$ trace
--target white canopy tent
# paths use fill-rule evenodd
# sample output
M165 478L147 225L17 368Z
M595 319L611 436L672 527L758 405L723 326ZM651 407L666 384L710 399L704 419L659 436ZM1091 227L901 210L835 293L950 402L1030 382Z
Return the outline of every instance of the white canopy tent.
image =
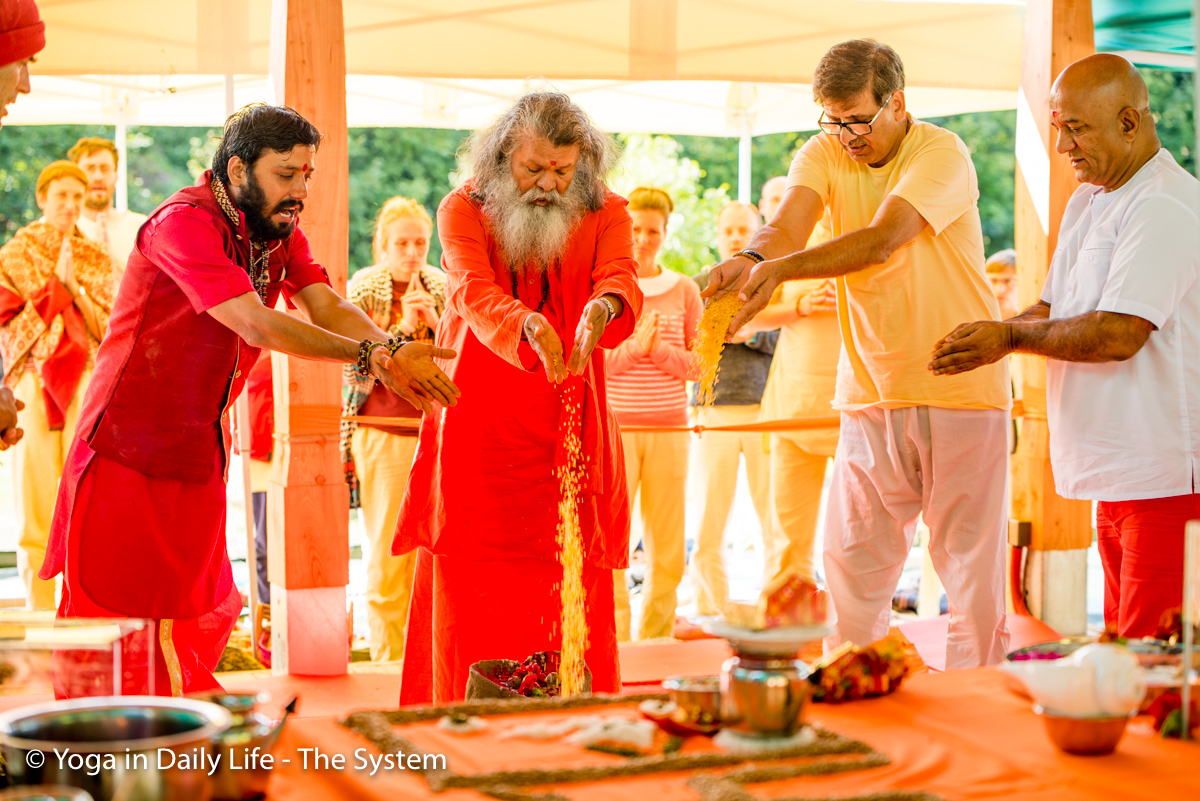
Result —
M605 130L738 137L743 141L739 198L748 199L750 136L814 128L819 112L811 98L811 71L830 44L867 35L892 44L905 60L908 104L917 117L1017 107L1025 3L964 0L381 0L344 0L348 125L477 128L528 87L550 85L573 96ZM47 45L35 67L34 93L13 106L8 124L89 123L125 125L219 125L233 107L273 99L272 63L282 58L271 29L285 16L286 0L44 0L40 5L47 27Z

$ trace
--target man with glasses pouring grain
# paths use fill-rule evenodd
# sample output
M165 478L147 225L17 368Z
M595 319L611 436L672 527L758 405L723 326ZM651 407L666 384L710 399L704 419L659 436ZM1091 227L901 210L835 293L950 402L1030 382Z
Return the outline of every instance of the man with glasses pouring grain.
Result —
M746 303L729 328L733 333L765 306L782 280L837 278L839 324L843 341L833 406L841 411L841 433L836 453L825 528L824 567L836 615L836 631L826 646L849 640L864 646L888 633L890 605L920 514L931 531L930 555L948 594L951 613L946 666L959 669L998 662L1008 648L1003 578L1010 387L1005 361L962 376L934 376L926 368L931 347L960 321L998 318L998 307L985 276L976 174L966 146L956 135L906 114L903 66L893 49L872 40L855 40L832 47L816 68L813 85L823 133L803 145L792 164L784 200L771 222L756 233L748 248L714 268L706 295L737 290ZM834 239L807 251L804 244L828 207Z

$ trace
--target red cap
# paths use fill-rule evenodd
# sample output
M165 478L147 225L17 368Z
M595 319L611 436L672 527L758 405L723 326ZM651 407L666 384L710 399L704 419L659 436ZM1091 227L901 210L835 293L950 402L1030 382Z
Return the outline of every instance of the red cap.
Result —
M45 47L45 25L41 20L34 0L0 0L0 66L27 59L40 51Z

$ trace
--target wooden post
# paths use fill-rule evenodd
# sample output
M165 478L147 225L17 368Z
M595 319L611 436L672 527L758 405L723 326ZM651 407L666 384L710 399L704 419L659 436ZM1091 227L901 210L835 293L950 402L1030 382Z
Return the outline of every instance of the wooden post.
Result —
M1055 152L1048 102L1052 82L1068 64L1095 52L1091 0L1031 0L1027 3L1022 78L1018 106L1015 235L1018 258L1019 295L1022 308L1037 302L1047 274L1065 206L1078 185L1067 159ZM1014 356L1021 365L1024 409L1020 441L1013 462L1013 517L1032 523L1032 542L1029 562L1030 610L1063 634L1083 634L1086 629L1086 554L1092 538L1090 503L1063 499L1055 492L1048 447L1049 435L1046 414L1046 364L1040 357Z
M347 614L349 491L344 482L339 447L341 365L313 362L276 353L272 355L276 423L272 478L268 498L268 547L272 610L272 667L274 674L339 675L347 672L349 641ZM284 75L283 96L275 101L294 108L320 129L324 138L315 162L315 174L301 223L318 261L327 269L335 290L344 295L348 272L348 155L345 95L345 51L341 0L273 0L273 15L280 23L272 35L286 35L285 48L273 41L272 56L282 55Z

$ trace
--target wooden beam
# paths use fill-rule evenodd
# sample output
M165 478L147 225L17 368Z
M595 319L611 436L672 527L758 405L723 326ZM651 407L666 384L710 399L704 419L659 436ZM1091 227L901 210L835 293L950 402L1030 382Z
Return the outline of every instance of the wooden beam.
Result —
M1038 301L1047 274L1065 205L1078 185L1067 159L1055 152L1048 102L1052 82L1067 65L1094 52L1091 0L1030 0L1026 7L1026 30L1017 126L1016 239L1020 304L1024 308ZM1032 523L1032 550L1084 549L1090 546L1092 534L1090 503L1063 499L1056 495L1049 457L1046 412L1046 362L1038 356L1015 356L1023 366L1024 413L1018 450L1013 459L1013 517Z
M343 478L339 447L341 366L309 361L277 353L272 355L276 418L274 465L268 497L268 535L269 575L272 585L272 672L306 675L338 675L347 672L349 637L347 614L349 492ZM274 19L287 22L273 29L273 36L286 36L285 48L273 41L273 54L282 52L283 72L283 96L276 101L294 108L320 129L323 137L301 223L317 259L327 270L335 290L344 295L348 272L348 151L345 94L345 51L341 0L273 0Z

